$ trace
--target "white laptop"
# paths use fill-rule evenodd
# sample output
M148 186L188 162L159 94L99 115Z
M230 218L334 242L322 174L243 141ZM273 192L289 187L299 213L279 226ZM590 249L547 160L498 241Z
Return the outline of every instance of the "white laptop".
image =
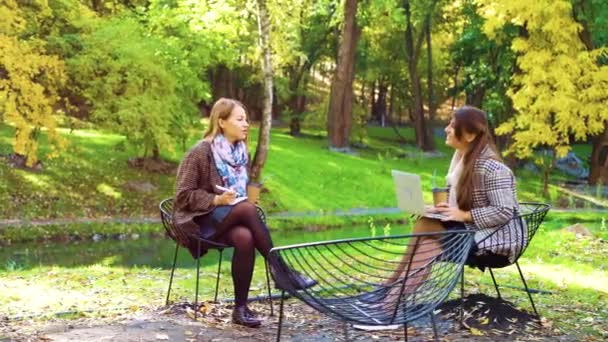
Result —
M396 170L392 170L392 174L394 182L397 199L398 207L404 211L409 213L431 218L442 219L446 216L438 213L431 213L426 211L424 201L420 176L416 174L408 173Z

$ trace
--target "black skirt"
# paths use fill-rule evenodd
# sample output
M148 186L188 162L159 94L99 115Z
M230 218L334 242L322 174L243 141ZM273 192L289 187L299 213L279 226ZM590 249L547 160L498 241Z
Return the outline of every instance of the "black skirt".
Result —
M232 205L227 205L225 206L218 206L209 213L201 216L197 216L192 220L199 225L200 237L204 239L212 240L215 236L217 232L217 227L222 223L232 210L234 206Z
M507 256L499 255L489 251L482 251L481 253L475 241L469 250L465 264L471 267L476 267L483 271L484 271L486 267L503 267L510 264ZM453 221L441 221L441 223L446 230L466 230L467 228L463 222Z

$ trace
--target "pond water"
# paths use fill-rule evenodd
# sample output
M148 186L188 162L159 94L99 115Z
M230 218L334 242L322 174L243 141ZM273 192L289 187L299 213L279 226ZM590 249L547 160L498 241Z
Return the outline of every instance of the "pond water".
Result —
M76 267L99 264L109 266L162 268L167 269L171 267L175 250L175 244L170 238L152 237L146 236L135 239L131 238L120 240L113 239L98 241L85 241L66 243L39 243L17 244L0 248L0 270L18 269L23 270L43 266ZM316 231L298 230L283 231L279 230L271 231L275 246L279 246L309 242L371 236L371 229L367 226L355 226L351 227ZM180 248L177 267L190 268L195 265L191 256L185 249ZM216 257L201 258L201 266L216 264ZM393 227L391 234L403 233L404 227ZM231 250L227 250L224 254L224 258L229 260L231 256ZM378 233L384 234L381 227Z

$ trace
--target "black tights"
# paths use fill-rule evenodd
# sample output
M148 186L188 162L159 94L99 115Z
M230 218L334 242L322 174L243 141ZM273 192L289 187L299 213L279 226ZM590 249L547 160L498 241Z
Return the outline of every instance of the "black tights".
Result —
M235 248L232 261L232 276L234 285L235 299L235 307L246 305L254 267L256 248L266 259L270 250L273 246L269 231L265 224L259 218L256 207L251 203L244 201L236 205L217 228L217 232L214 239L225 243Z

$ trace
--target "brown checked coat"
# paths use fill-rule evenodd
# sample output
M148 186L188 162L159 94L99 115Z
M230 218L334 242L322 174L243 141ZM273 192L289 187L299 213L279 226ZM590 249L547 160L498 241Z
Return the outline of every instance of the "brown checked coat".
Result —
M473 222L466 224L467 228L476 231L475 237L479 250L478 254L482 254L486 251L507 256L512 261L520 253L526 239L527 230L522 228L522 221L517 218L520 210L517 199L515 178L510 169L503 163L491 158L493 153L490 149L486 147L475 164L473 178L472 206L471 213ZM498 228L502 230L492 235Z
M222 193L214 186L222 184L221 180L215 165L210 143L204 140L200 140L186 155L180 164L177 172L176 189L174 204L174 223L177 229L178 233L176 237L178 243L189 250L192 255L196 258L200 256L197 252L197 237L200 236L198 224L193 221L193 217L204 215L210 213L215 207L212 203L215 195ZM201 256L206 253L206 249L202 246Z

